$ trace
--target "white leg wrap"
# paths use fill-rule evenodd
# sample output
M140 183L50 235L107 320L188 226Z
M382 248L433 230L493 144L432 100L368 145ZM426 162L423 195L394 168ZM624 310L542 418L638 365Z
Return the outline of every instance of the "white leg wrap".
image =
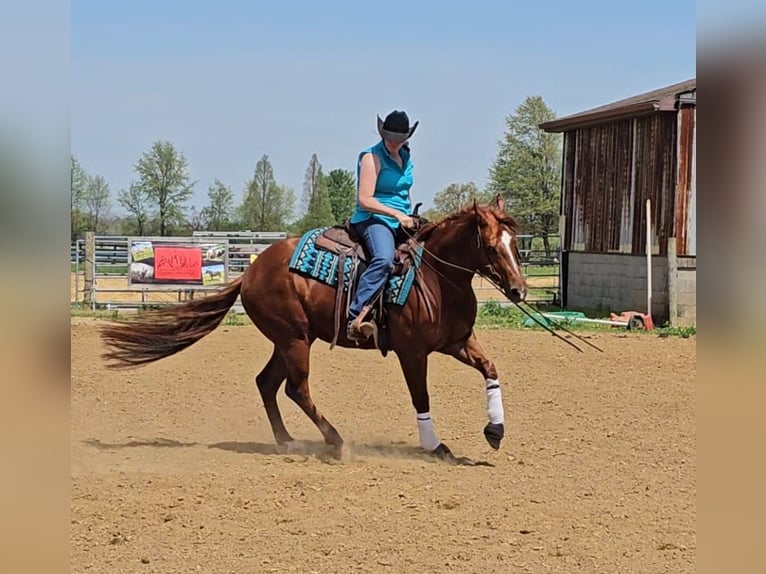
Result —
M417 423L418 427L420 444L421 448L430 452L437 448L440 443L435 433L433 423L429 413L417 413Z
M495 379L486 379L487 410L490 423L499 424L504 423L504 412L502 400L502 395L499 383L499 381Z

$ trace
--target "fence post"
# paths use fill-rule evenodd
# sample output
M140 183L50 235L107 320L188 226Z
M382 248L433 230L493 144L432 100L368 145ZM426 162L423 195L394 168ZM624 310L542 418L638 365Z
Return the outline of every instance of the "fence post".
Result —
M91 231L85 233L85 258L84 281L84 287L83 302L85 306L91 307L94 300L93 294L95 269L95 233Z
M676 237L668 237L667 257L668 267L668 293L669 315L669 322L671 326L676 326L678 321L677 290L677 272L678 268L676 246Z
M79 287L80 283L80 240L76 238L75 243L75 268L74 277L75 285L74 300L75 304L80 304L80 291Z

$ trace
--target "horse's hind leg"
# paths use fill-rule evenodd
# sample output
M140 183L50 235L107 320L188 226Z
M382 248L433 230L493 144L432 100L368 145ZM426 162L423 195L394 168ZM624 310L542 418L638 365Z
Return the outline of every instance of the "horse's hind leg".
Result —
M308 379L309 371L310 343L303 340L293 340L282 352L287 369L287 380L286 393L289 398L295 402L314 423L323 435L325 443L336 447L336 453L340 455L343 444L343 439L329 421L319 412L310 395Z
M256 377L256 383L259 391L277 444L282 445L293 440L285 427L277 402L277 393L287 375L287 371L284 361L282 357L275 348L268 362L261 372Z

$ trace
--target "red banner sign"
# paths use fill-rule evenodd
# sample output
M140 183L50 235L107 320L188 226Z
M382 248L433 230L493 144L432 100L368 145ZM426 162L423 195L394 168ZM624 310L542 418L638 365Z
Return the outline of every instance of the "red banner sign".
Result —
M202 253L199 247L154 246L154 277L159 280L178 280L199 281L202 277Z

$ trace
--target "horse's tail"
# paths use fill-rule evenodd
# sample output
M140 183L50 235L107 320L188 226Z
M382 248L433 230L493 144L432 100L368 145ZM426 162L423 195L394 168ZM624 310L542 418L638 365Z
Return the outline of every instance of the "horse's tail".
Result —
M240 292L242 277L239 277L217 293L198 300L193 300L183 304L147 313L137 320L122 320L101 329L101 337L110 350L101 355L108 362L107 366L113 369L144 365L172 355L190 346L216 329L236 300Z

